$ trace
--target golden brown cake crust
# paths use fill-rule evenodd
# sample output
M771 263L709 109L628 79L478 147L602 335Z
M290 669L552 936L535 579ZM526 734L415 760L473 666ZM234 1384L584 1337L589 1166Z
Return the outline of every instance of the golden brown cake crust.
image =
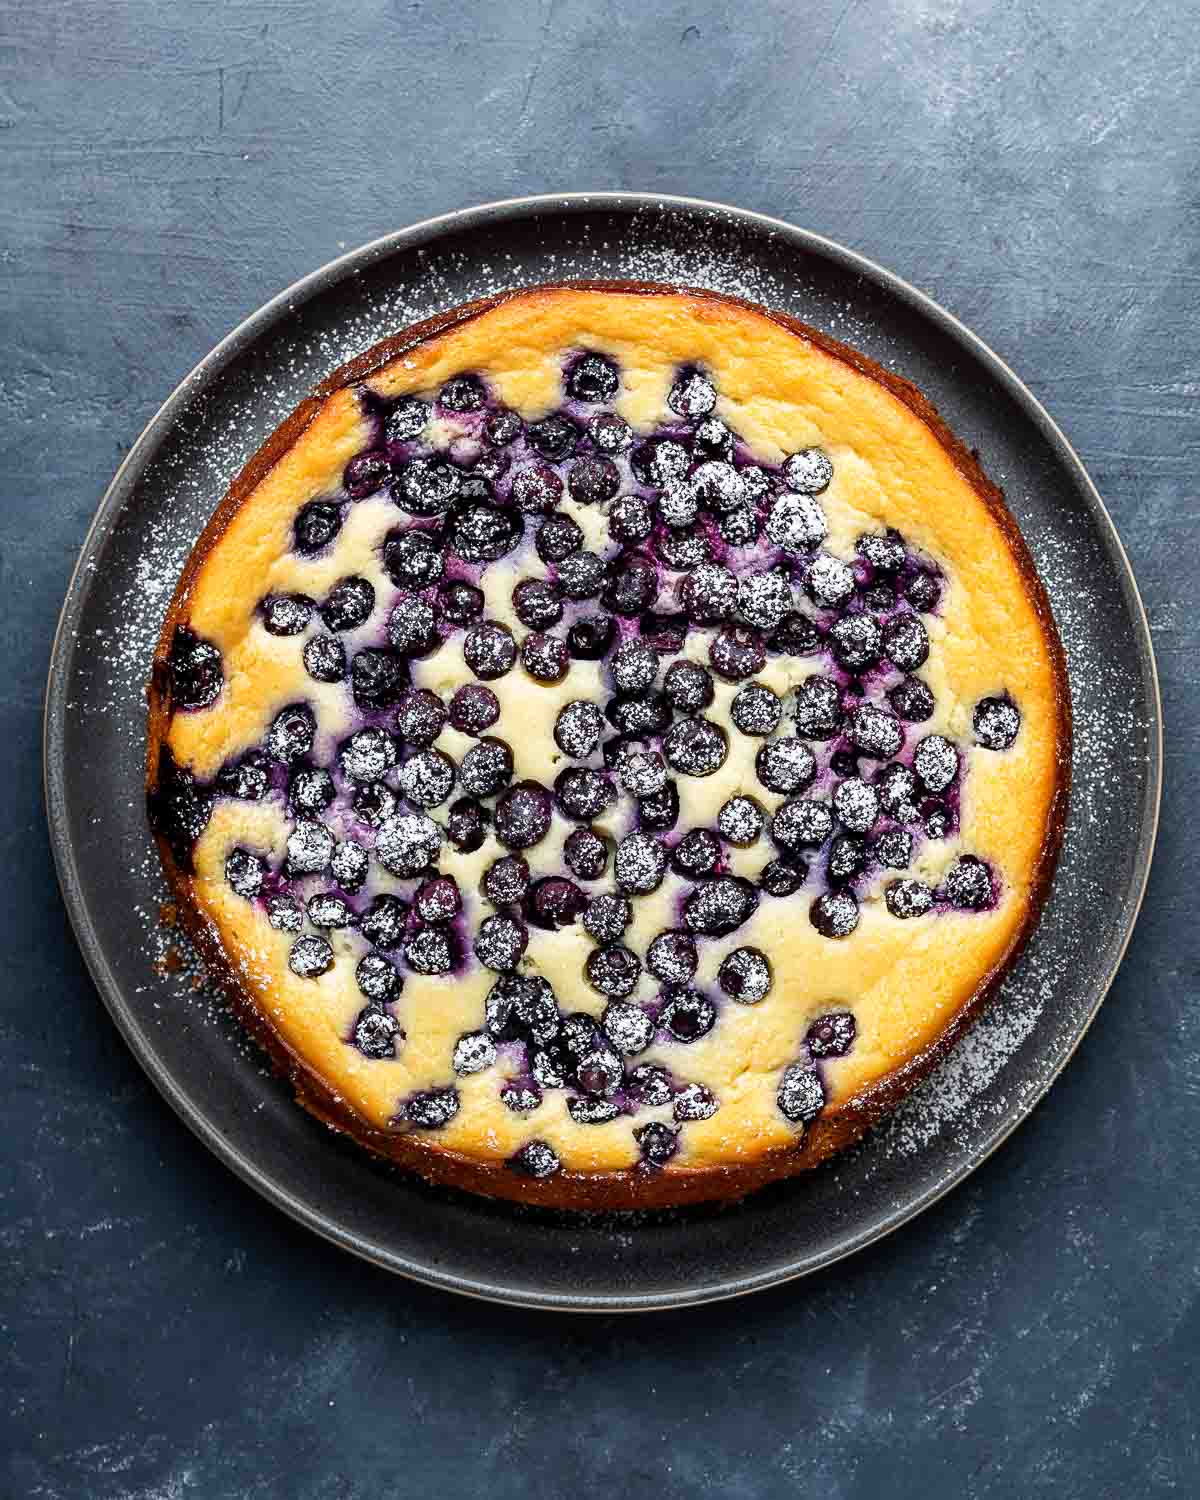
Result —
M249 499L336 400L385 375L404 355L516 300L528 305L569 292L684 299L696 308L766 319L881 387L921 422L983 504L999 530L1037 620L1053 683L1054 760L1044 808L1044 834L1031 869L1021 917L1005 947L936 1036L897 1067L855 1091L814 1121L795 1144L770 1148L746 1160L652 1170L640 1165L604 1170L563 1170L543 1180L513 1173L503 1162L448 1148L434 1136L381 1129L349 1105L342 1093L287 1040L283 1029L231 959L217 923L197 899L194 876L178 865L167 838L155 836L183 922L240 1016L293 1087L304 1107L367 1148L438 1183L514 1200L562 1208L600 1210L659 1207L704 1200L737 1198L769 1182L814 1166L854 1141L883 1116L945 1055L1000 984L1035 926L1050 884L1062 837L1069 786L1071 731L1065 660L1044 588L1001 493L986 477L977 459L951 432L918 389L860 354L795 319L712 293L643 283L575 282L515 291L461 306L386 339L330 376L269 438L243 468L210 520L188 561L165 619L149 688L147 791L158 788L161 751L169 741L172 721L166 662L175 627L188 622L194 588L219 542Z

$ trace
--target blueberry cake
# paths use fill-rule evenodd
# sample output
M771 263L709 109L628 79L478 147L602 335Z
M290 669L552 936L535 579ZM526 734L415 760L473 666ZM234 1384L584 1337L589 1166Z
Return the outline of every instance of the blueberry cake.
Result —
M246 1021L312 1112L373 1150L442 1184L560 1208L625 1208L733 1197L824 1160L885 1114L952 1041L996 985L1035 923L1059 850L1071 733L1063 655L1041 583L999 492L914 387L797 321L712 294L634 283L534 287L465 306L386 341L336 374L275 433L230 489L189 559L167 616L150 683L148 800L151 824L183 917Z

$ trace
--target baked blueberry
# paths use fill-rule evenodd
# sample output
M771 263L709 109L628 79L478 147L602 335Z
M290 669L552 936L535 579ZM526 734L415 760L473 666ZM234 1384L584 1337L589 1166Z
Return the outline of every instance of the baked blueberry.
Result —
M523 1146L508 1160L510 1168L522 1175L536 1179L543 1179L555 1175L561 1168L561 1161L554 1149L543 1141L530 1141Z
M476 676L484 681L495 680L507 674L515 664L517 657L517 647L510 630L498 622L484 621L470 629L464 637L463 648L464 661Z
M616 883L621 891L627 894L647 894L657 889L661 883L667 869L667 851L658 840L644 833L636 832L626 836L617 844L614 861Z
M572 767L561 772L555 781L554 790L559 806L568 817L589 823L604 812L615 801L616 793L607 777L589 767Z
M885 760L895 756L904 744L904 732L898 719L892 714L870 702L861 704L852 711L849 718L848 731L852 742L863 755L876 759Z
M834 824L833 812L828 804L807 798L791 798L776 809L771 824L771 837L776 844L788 850L818 847L832 835Z
M454 786L456 771L453 761L441 751L431 748L418 751L402 764L396 781L401 795L416 806L426 809L438 806L446 800Z
M695 500L708 511L719 514L740 510L748 505L747 489L742 476L724 456L710 454L708 461L700 462L692 472L687 482ZM709 424L702 424L702 429L697 429L696 457L704 457L704 449L700 441L700 431ZM729 434L729 450L732 451L732 435ZM715 424L727 433L722 424ZM670 519L664 509L664 519Z
M906 556L903 538L893 528L881 533L866 533L859 536L856 543L856 552L878 572L889 575L897 572L903 567Z
M467 413L475 411L482 407L486 399L486 390L480 378L473 374L463 374L452 378L443 385L439 394L439 402L444 408L457 413Z
M382 894L375 897L360 919L360 930L365 939L374 946L390 950L399 946L406 929L408 909L404 902L394 895Z
M662 1107L670 1102L674 1091L670 1075L667 1069L657 1064L642 1064L630 1071L627 1080L627 1091L631 1099L648 1108Z
M825 1091L819 1075L812 1068L798 1062L790 1065L782 1072L777 1092L777 1105L788 1121L807 1124L819 1115L825 1104Z
M447 876L436 876L427 880L419 887L414 900L415 909L423 922L432 923L448 921L460 914L462 909L461 895L456 880Z
M681 651L688 631L688 622L685 614L649 610L639 621L639 631L645 642L661 655L669 655Z
M523 422L516 412L502 408L490 414L485 424L485 432L488 442L497 447L505 447L517 439L523 430Z
M380 782L355 787L352 796L352 808L357 818L369 826L378 828L395 810L397 800L395 794L384 783Z
M884 644L884 634L877 620L869 613L845 614L833 623L828 632L831 647L837 662L849 672L860 673L878 662Z
M224 868L225 879L235 893L247 900L253 900L259 893L266 874L266 865L261 856L243 848L235 848L227 855Z
M913 759L913 768L925 789L934 794L943 792L950 786L958 772L959 764L958 752L954 744L943 736L935 734L924 737L917 745Z
M690 479L671 480L659 493L658 508L660 517L671 528L682 528L691 526L696 520L699 513L700 503L696 489Z
M341 510L337 505L327 502L313 501L302 507L295 519L293 529L294 544L297 551L305 555L312 555L320 551L333 541L341 527Z
M619 690L625 692L635 692L649 687L658 675L659 665L658 655L642 640L631 638L621 643L614 655L611 665L614 681Z
M718 525L722 538L730 547L741 548L748 547L756 541L758 533L758 521L756 511L750 505L741 505L720 514Z
M835 682L826 677L811 676L798 686L792 706L792 713L796 723L796 733L806 739L825 740L833 738L840 730L843 719L840 690Z
M354 915L346 900L335 893L321 892L310 897L307 903L308 918L314 927L326 930L341 929L353 925Z
M346 674L347 662L345 649L341 641L332 636L318 635L309 639L305 644L302 655L304 665L308 675L316 681L330 683L343 680Z
M888 698L890 705L899 718L907 722L924 722L933 716L935 709L935 700L928 686L919 678L909 677L888 692Z
M452 523L449 545L454 554L465 562L474 565L497 561L513 550L520 542L523 530L520 516L514 512L486 504L473 504L457 514Z
M381 779L397 762L396 742L381 728L370 726L354 732L339 748L338 756L343 774L355 782L371 782ZM328 784L328 799L318 805L326 806L333 800L333 785L327 773L321 772ZM295 795L293 782L293 801Z
M883 629L883 654L899 669L906 672L913 671L929 658L929 639L924 624L915 613L905 613L893 617Z
M444 456L435 455L411 460L402 469L392 488L392 496L398 507L415 516L425 517L439 514L447 510L460 492L463 480L462 472Z
M588 1094L607 1098L613 1094L623 1080L624 1070L618 1054L606 1038L592 1045L580 1056L575 1069L575 1077L580 1087ZM589 1024L589 1034L594 1040L594 1035Z
M910 579L903 592L913 608L923 613L928 613L935 609L941 594L941 585L938 579L928 572L919 571Z
M270 762L261 751L252 750L237 761L227 762L218 773L215 784L216 794L248 801L261 801L270 787Z
M324 937L308 935L297 939L290 949L288 963L291 972L302 978L318 978L333 966L334 958L332 947Z
M821 608L836 609L843 605L854 593L855 581L852 569L844 562L828 553L818 553L805 570L804 587L810 598Z
M997 751L1009 748L1015 740L1020 728L1021 720L1020 712L1013 701L1006 697L991 697L982 699L976 706L973 715L973 726L977 741L984 748Z
M667 769L662 757L657 751L636 749L630 746L618 763L618 777L626 791L636 798L643 799L662 791L667 782Z
M264 629L273 636L286 637L301 634L306 629L315 608L315 601L307 595L296 593L267 595L261 602L260 608Z
M713 416L699 422L693 433L693 446L696 457L704 459L730 461L734 455L735 438L733 433L724 422Z
M650 944L646 956L646 965L650 973L665 984L674 985L685 985L694 976L698 963L698 953L694 939L688 933L680 931L666 931L657 935Z
M515 614L522 624L534 631L543 631L556 624L563 618L563 607L561 597L555 584L548 580L528 577L517 584L512 593L512 603Z
M535 630L525 637L521 647L521 659L524 670L536 681L547 684L557 683L566 676L570 665L570 657L566 643L559 637Z
M646 737L662 734L671 722L671 709L664 693L656 690L649 690L639 693L619 696L611 700L606 710L607 718L622 734L635 737Z
M567 1110L572 1120L578 1124L597 1124L606 1123L616 1118L620 1113L620 1106L615 1101L592 1097L581 1098L572 1096L567 1101Z
M636 495L624 495L614 500L608 511L608 527L611 538L617 544L634 544L644 541L650 536L653 526L653 513L649 504L644 498Z
M596 353L587 353L579 358L568 374L566 385L568 395L579 402L596 403L610 400L616 395L619 385L618 367L609 359Z
M775 499L767 516L765 528L767 537L773 544L788 552L795 554L810 550L820 545L828 536L828 526L822 506L808 495L789 493Z
M593 418L588 427L588 434L597 451L610 456L623 451L629 447L633 438L633 433L628 423L614 412L602 412Z
M858 904L853 894L845 890L835 890L826 893L817 898L810 909L810 920L813 926L822 936L835 939L847 937L854 931L859 922Z
M582 548L584 539L582 529L571 517L561 512L556 512L546 517L539 527L535 539L535 549L540 559L547 564L560 563Z
M593 598L600 594L608 578L608 565L595 553L580 550L572 553L558 564L558 584L565 597L578 601Z
M705 881L694 890L685 903L683 913L684 924L692 931L707 936L722 936L732 932L750 918L757 907L758 898L754 889L748 881L740 877L716 876Z
M329 630L340 631L354 629L365 623L374 608L375 592L373 585L366 579L356 576L341 579L331 590L321 607L321 616Z
M615 621L606 614L579 617L570 627L567 633L567 646L571 657L582 660L599 660L608 652L616 633Z
M712 551L707 533L701 524L695 523L689 526L666 527L659 540L658 554L665 566L674 571L685 572L711 559Z
M377 857L389 872L401 878L406 878L423 873L437 858L441 842L441 832L434 822L422 814L401 814L388 817L381 824L376 833L375 850Z
M794 611L786 615L767 641L768 651L789 656L803 656L815 654L821 647L821 636L812 620L802 613Z
M316 723L312 710L305 704L293 704L283 709L274 719L265 736L264 745L267 754L273 759L286 762L293 762L308 754L312 749L316 732Z
M387 575L397 587L422 589L438 581L443 575L445 567L445 553L439 536L434 532L416 527L389 532L382 549L382 562Z
M977 910L990 907L996 898L990 868L974 856L964 855L955 862L946 873L943 884L944 898L954 907L965 910Z
M680 600L685 610L692 620L702 624L719 623L731 618L737 606L738 596L738 583L733 573L724 565L715 563L702 563L683 579L680 589Z
M414 746L424 747L433 743L440 735L447 718L446 707L435 693L427 689L416 689L408 691L401 700L395 715L395 729L401 739Z
M700 419L712 412L716 403L716 388L710 379L697 369L689 368L682 371L674 382L668 395L668 407L678 415L686 419Z
M927 808L925 812L923 821L925 830L929 838L937 840L944 839L949 835L955 820L947 807L939 802Z
M671 767L681 774L696 777L706 777L716 772L724 763L728 754L727 738L723 729L702 716L680 718L672 724L663 741L664 754Z
M404 944L404 958L409 968L418 973L436 977L447 973L454 967L455 955L453 939L449 932L437 926L427 926L412 934Z
M514 767L511 749L504 740L485 736L464 755L459 767L459 780L464 790L474 797L490 797L502 790L511 781Z
M457 800L452 804L446 816L445 827L447 836L457 849L465 853L472 853L482 846L491 820L490 815L476 799L465 797Z
M672 1109L675 1120L681 1122L705 1120L711 1118L718 1110L719 1104L715 1094L707 1086L697 1083L684 1085L676 1094L672 1102Z
M759 882L763 890L768 894L778 898L790 896L803 884L807 876L807 869L803 862L792 856L771 860L763 869L759 877Z
M850 1049L856 1037L856 1021L849 1012L832 1012L813 1021L806 1036L806 1042L811 1057L816 1058L844 1056Z
M403 443L419 436L425 429L432 415L430 405L414 397L404 396L399 399L385 418L384 435L388 443Z
M738 610L742 618L751 625L766 631L777 629L792 608L792 591L785 574L779 570L743 574L738 583Z
M398 1023L391 1014L376 1004L370 1004L361 1011L356 1018L352 1031L352 1042L364 1056L376 1060L396 1056L396 1042L404 1039ZM395 973L385 961L369 954L360 962L356 975L368 964L378 963ZM364 986L360 977L360 990Z
M453 1087L426 1091L412 1095L404 1105L403 1116L414 1127L422 1129L435 1129L444 1126L459 1112L459 1095Z
M330 773L322 768L302 767L293 774L289 781L288 799L292 808L299 813L315 816L330 806L335 799L336 791Z
M581 828L573 831L564 842L563 853L564 861L573 874L582 880L592 881L600 878L606 869L609 855L609 847L606 840L591 829Z
M666 832L674 828L678 821L680 810L680 800L677 786L674 781L668 781L659 791L638 800L638 826L644 832Z
M382 709L392 707L398 701L406 681L406 670L402 659L391 650L369 647L358 652L351 663L351 682L354 701L361 709Z
M661 1166L671 1159L678 1149L678 1139L676 1131L664 1123L657 1121L650 1121L634 1130L633 1134L644 1162L651 1166Z
M185 626L178 625L173 634L167 660L172 705L186 709L197 709L209 706L219 695L224 684L222 656L218 648Z
M562 480L554 469L544 462L536 462L517 473L513 479L510 492L512 501L522 513L530 515L550 513L562 499L563 487Z
M783 475L790 490L803 495L813 495L822 493L833 479L833 465L825 452L818 447L809 447L792 455L784 462Z
M463 625L471 623L482 615L484 604L483 590L461 580L448 580L439 586L434 604L440 619L452 625Z
M550 826L552 811L552 801L550 793L536 781L526 780L515 785L502 795L496 807L495 818L496 835L507 848L521 850L534 846L544 837Z
M801 790L812 782L816 774L816 760L808 746L798 737L780 737L767 741L758 751L755 761L755 768L759 781L768 789L776 793L788 794Z
M623 935L632 917L632 908L627 898L615 894L605 893L591 899L582 915L582 926L595 941L605 944L617 943Z
M865 870L867 861L866 848L862 839L848 834L839 834L832 840L827 867L828 878L832 884L849 884Z
M635 954L625 946L615 942L593 951L588 957L585 967L586 977L593 987L612 999L624 999L635 989L641 970L641 965Z
M456 1043L452 1055L452 1068L457 1075L470 1075L484 1070L495 1063L497 1056L495 1043L485 1030L462 1034Z
M726 801L719 810L717 821L718 832L728 842L738 847L749 847L761 834L765 821L765 815L760 805L751 797L744 795L736 795Z
M622 556L617 562L604 588L603 601L606 607L615 614L628 619L642 614L653 607L659 593L658 570L648 558L635 553ZM591 558L593 554L581 553L580 557ZM573 597L592 597L588 594Z
M772 986L772 969L765 955L757 948L747 946L736 949L729 953L723 961L718 972L718 983L725 994L739 1003L747 1005L757 1004L765 998Z
M511 455L499 450L493 449L484 453L477 459L473 469L464 484L464 490L467 488L472 477L482 478L490 487L509 470L512 461Z
M875 614L886 614L895 608L896 598L894 589L888 584L884 582L876 582L865 589L863 593L863 603L865 608Z
M361 888L367 876L369 865L369 853L363 846L352 840L345 840L336 844L330 863L330 872L341 888L347 891L354 892Z
M669 701L676 708L685 713L692 713L711 704L714 698L714 685L711 675L699 664L685 660L672 662L664 677L664 690Z
M304 914L297 902L290 896L276 895L268 898L266 905L269 924L274 930L298 933L303 929Z
M620 473L611 459L593 455L587 455L576 460L568 474L567 487L572 499L581 504L590 505L604 502L616 497L620 485Z
M587 897L577 885L563 877L551 876L538 881L533 886L527 899L527 910L531 922L542 929L551 930L567 927L578 921L587 905Z
M343 473L343 485L352 501L358 501L377 493L389 482L392 476L392 468L386 454L379 451L369 451L357 456L348 463Z
M744 734L754 736L765 736L771 734L778 725L782 712L782 704L775 693L762 684L751 683L736 694L731 705L731 715L736 727Z
M896 918L907 919L923 915L931 909L933 904L933 892L929 886L917 879L906 879L889 882L884 892L887 909Z
M904 869L910 864L912 855L912 835L904 829L890 829L879 835L872 848L873 855L879 863L889 868Z
M540 1090L527 1084L509 1084L500 1089L500 1098L505 1107L518 1114L529 1114L539 1108L543 1100L543 1096Z
M842 825L848 832L860 834L868 832L877 820L880 810L880 794L876 787L856 775L839 783L833 794L834 811Z
M701 828L688 831L675 847L672 857L672 866L680 874L688 878L694 878L711 873L719 861L722 853L720 841L710 830Z
M480 736L498 720L500 713L499 700L490 689L480 684L466 684L456 690L448 706L448 716L451 726L459 732L475 737Z
M560 413L555 413L529 425L527 429L527 438L533 448L544 458L552 462L559 462L569 457L575 450L579 437L579 430L571 420Z
M755 675L762 670L766 660L765 644L760 634L752 628L744 626L731 626L724 629L712 639L709 649L709 661L719 676L730 682L739 682Z
M389 641L393 649L402 656L422 656L428 654L440 643L435 612L431 604L421 596L402 591L388 618L387 631Z
M555 742L564 754L576 759L586 758L597 748L604 725L603 715L594 703L586 700L575 700L563 706L557 717L554 730Z
M688 987L672 987L665 992L666 1002L658 1020L676 1040L687 1043L694 1042L711 1031L716 1021L716 1007L711 1000L697 991Z

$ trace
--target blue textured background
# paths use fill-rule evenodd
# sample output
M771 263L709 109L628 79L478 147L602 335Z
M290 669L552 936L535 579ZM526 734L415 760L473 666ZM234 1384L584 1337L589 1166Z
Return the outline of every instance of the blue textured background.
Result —
M252 1496L378 1500L392 1495L822 1497L1194 1496L1200 1487L1196 1402L1200 1057L1195 816L1197 468L1200 464L1200 15L1184 0L1120 8L1105 0L817 0L813 3L508 3L116 0L0 0L0 879L0 1035L8 1074L0 1103L0 1494L93 1500L237 1500ZM106 480L159 401L220 335L286 283L346 248L407 222L476 201L549 189L625 187L690 193L776 214L848 243L930 291L1013 363L1080 448L1128 545L1154 625L1169 730L1166 812L1148 903L1110 1001L1048 1103L960 1190L892 1239L816 1278L757 1298L676 1315L582 1321L476 1305L407 1285L342 1256L267 1207L205 1153L154 1094L109 1022L79 962L54 885L40 799L40 705L51 632L77 549Z

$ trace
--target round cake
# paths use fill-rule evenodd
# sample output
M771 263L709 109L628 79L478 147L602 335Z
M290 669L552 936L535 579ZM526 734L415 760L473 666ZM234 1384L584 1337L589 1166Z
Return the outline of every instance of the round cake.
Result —
M913 386L795 319L706 292L627 282L537 286L470 304L396 335L337 372L273 434L221 502L186 564L164 624L149 688L148 789L150 820L181 917L246 1022L312 1112L366 1147L441 1184L564 1209L640 1208L735 1196L823 1161L892 1109L992 993L1036 922L1058 852L1067 794L1071 723L1064 660L1045 593L1001 494Z

